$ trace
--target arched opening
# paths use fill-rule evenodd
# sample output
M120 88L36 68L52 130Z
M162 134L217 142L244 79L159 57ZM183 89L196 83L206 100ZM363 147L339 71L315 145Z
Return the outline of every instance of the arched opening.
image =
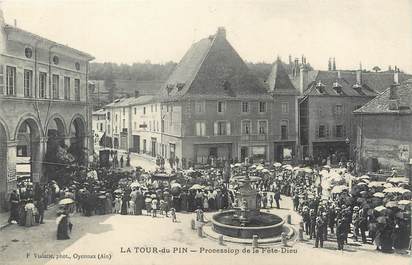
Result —
M7 204L5 200L7 191L7 138L7 134L6 130L2 124L0 122L0 206L0 210L5 210L7 206Z
M66 137L65 126L63 120L57 117L50 120L47 126L47 147L46 151L44 167L44 172L47 180L58 180L58 176L63 176L64 171L67 165L71 163L72 158L67 154L68 146L65 145L65 135Z
M40 178L42 174L42 165L43 155L41 150L40 133L40 129L36 121L32 118L28 118L19 124L19 127L17 128L16 141L16 170L17 182L21 181L25 179L29 179L34 182L40 182Z
M70 129L70 136L71 134L69 152L74 156L75 160L75 161L78 165L82 165L85 163L85 159L87 154L87 149L85 144L86 132L85 123L79 116L72 121Z

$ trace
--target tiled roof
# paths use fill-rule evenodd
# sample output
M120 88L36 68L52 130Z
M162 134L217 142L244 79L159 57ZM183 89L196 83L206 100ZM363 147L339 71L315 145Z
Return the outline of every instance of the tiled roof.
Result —
M92 115L105 115L106 114L106 110L104 109L100 109L98 110L94 111L93 110Z
M118 99L111 103L105 106L111 108L121 107L125 107L130 106L147 104L154 101L153 100L154 97L150 95L146 95L144 96L134 97L124 98Z
M311 83L310 82L307 90L305 90L304 95L315 95L319 96L323 95L332 96L341 96L339 95L348 96L368 96L372 97L378 94L370 87L366 84L361 84L363 85L359 89L355 89L354 86L357 82L356 81L356 72L348 71L317 71L317 75ZM322 94L317 88L318 84L324 85ZM340 95L334 87L340 86L342 92Z
M270 92L281 91L289 92L294 93L298 93L295 87L292 83L280 59L278 58L273 65L272 70L268 77L266 81L266 83Z
M194 44L186 53L173 72L160 90L159 96L163 100L195 99L200 98L221 98L232 99L253 97L256 98L271 98L264 87L250 71L248 67L226 39L224 29L219 28L217 34L201 40Z
M400 114L398 113L412 114L412 84L405 82L394 89L397 89L397 96L398 100L395 100L397 104L400 108L395 109L391 109L389 106L393 103L394 100L390 99L390 93L391 88L387 88L383 93L376 97L354 112L358 114Z

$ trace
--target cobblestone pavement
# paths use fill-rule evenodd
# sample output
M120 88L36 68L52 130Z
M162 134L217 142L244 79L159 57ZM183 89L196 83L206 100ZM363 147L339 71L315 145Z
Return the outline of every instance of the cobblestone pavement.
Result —
M373 245L355 245L350 241L343 251L336 251L336 241L327 241L324 249L313 249L313 241L298 242L294 241L288 243L292 247L284 248L278 244L264 248L254 249L260 253L245 254L244 251L254 251L251 247L233 244L220 245L214 240L207 238L199 238L196 232L190 229L190 222L194 217L194 213L177 213L178 223L172 223L171 219L160 216L155 218L148 216L103 215L86 217L76 214L72 219L74 226L70 240L58 241L56 237L55 208L46 213L46 224L29 228L12 225L0 231L0 264L5 265L40 264L164 264L267 264L275 264L281 260L281 264L350 264L360 260L363 265L370 264L410 264L410 257L406 255L394 254L385 254L375 251ZM301 218L294 212L290 211L291 202L289 198L283 198L281 205L282 209L272 209L271 211L283 217L287 214L292 214L292 224L297 225ZM212 251L224 250L231 252L226 254L214 253L204 254L205 250ZM206 218L210 219L212 213L206 213ZM150 247L156 247L158 253L152 253L156 250ZM102 257L99 261L99 254L106 254Z

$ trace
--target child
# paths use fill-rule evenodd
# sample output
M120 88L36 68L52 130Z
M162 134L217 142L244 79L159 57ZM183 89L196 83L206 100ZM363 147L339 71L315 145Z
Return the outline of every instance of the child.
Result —
M157 210L157 204L158 202L156 198L154 198L151 203L152 211L153 216L152 214L153 219L155 216L156 218Z
M135 206L135 202L132 200L129 201L128 214L130 215L134 215Z
M120 213L121 207L121 200L119 196L116 196L115 201L114 213Z
M160 200L160 213L162 216L164 212L166 213L166 217L167 217L166 204L164 200Z
M175 208L171 208L170 210L172 219L172 222L177 222L176 213L176 212Z

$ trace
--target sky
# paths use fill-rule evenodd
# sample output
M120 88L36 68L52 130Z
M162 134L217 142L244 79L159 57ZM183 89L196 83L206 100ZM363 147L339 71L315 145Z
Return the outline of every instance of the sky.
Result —
M228 40L245 61L272 63L278 55L286 62L290 53L293 57L299 57L303 54L315 69L327 69L328 57L335 57L337 69L358 69L361 62L364 69L370 69L376 65L385 71L392 64L407 72L412 73L412 0L232 0L148 0L2 0L1 6L6 22L12 25L16 19L18 27L91 54L95 57L96 62L134 63L149 60L154 63L178 62L194 42L215 33L219 25L226 28Z

